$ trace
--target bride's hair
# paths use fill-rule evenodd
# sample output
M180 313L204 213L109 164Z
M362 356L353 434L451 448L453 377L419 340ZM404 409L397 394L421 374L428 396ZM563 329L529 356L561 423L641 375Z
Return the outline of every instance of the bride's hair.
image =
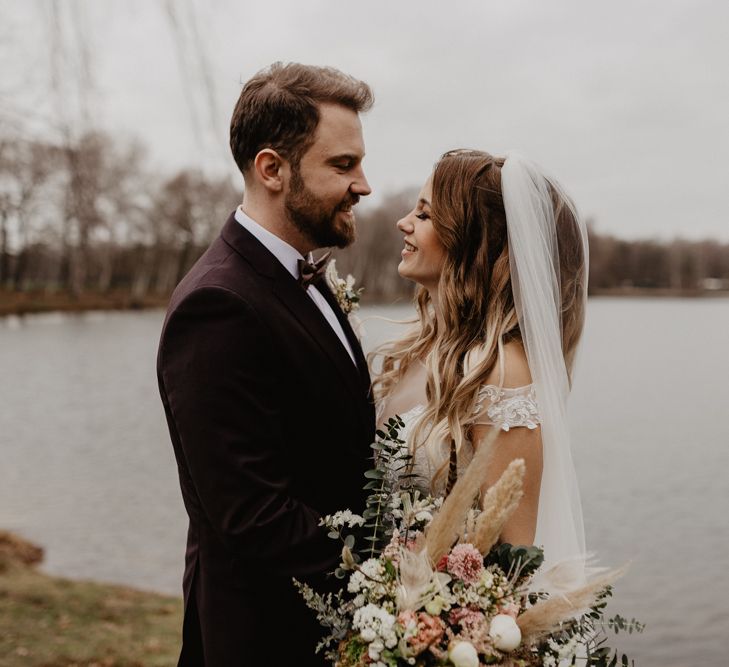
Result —
M448 461L439 460L440 445L453 439L458 453L467 440L479 389L494 368L506 342L521 339L511 286L507 225L501 186L501 170L505 160L480 151L456 150L445 153L436 164L432 179L432 224L445 251L445 259L438 286L438 300L442 311L443 327L439 328L428 291L421 286L416 291L415 302L417 313L416 326L402 338L380 347L372 356L383 358L381 370L372 385L378 400L388 394L415 360L424 359L427 371L427 407L412 431L410 448L425 446L432 461L438 466L434 481L442 479L448 468ZM567 368L570 373L584 321L584 292L587 284L586 265L580 233L573 206L558 189L549 184L557 230L560 284L562 299L562 347Z

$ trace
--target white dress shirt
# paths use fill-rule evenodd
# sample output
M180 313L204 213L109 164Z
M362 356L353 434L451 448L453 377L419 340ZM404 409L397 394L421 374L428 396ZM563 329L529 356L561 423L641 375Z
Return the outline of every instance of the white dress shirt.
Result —
M235 213L235 220L258 239L276 258L297 281L299 277L298 260L304 258L300 252L274 234L263 227L248 216L239 205ZM356 361L352 350L340 323L330 305L314 285L309 285L307 289L307 295L311 298L340 340L355 365Z

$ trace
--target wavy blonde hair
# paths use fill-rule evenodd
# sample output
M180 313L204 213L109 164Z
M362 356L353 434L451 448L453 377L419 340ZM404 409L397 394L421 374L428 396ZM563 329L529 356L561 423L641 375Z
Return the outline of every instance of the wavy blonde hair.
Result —
M503 354L504 345L511 340L522 341L511 288L507 226L501 187L501 170L505 160L480 151L457 150L445 153L436 164L432 178L432 225L446 253L438 286L438 301L441 307L443 327L439 328L430 295L422 286L417 289L415 299L417 315L414 328L401 339L385 344L372 353L372 360L381 359L381 368L372 385L378 402L388 395L414 362L422 360L426 367L426 409L412 430L409 445L412 451L423 446L437 469L432 485L442 482L450 461L442 461L441 444L451 442L451 464L470 436L479 390ZM566 364L570 374L576 348L583 329L586 283L586 261L574 209L558 188L550 186L552 195L559 248L562 301L562 344Z

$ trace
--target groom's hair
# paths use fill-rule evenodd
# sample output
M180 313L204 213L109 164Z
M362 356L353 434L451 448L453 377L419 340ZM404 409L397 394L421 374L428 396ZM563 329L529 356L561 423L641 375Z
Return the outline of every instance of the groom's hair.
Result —
M313 142L316 128L319 122L319 104L332 103L346 107L358 113L370 109L374 101L373 93L367 84L334 68L277 62L259 72L244 85L233 113L230 129L230 144L234 159L243 174L250 168L257 153L264 148L272 148L296 167L303 155Z

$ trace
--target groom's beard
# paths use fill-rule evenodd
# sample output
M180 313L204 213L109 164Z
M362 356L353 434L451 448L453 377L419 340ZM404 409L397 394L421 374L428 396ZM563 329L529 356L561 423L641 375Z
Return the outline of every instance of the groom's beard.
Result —
M311 240L318 248L335 246L341 248L348 246L355 240L356 234L354 219L348 220L339 214L341 210L355 205L360 197L350 194L334 206L326 204L315 195L306 185L301 177L298 168L293 168L291 178L290 189L285 199L285 206L288 218L297 229Z

